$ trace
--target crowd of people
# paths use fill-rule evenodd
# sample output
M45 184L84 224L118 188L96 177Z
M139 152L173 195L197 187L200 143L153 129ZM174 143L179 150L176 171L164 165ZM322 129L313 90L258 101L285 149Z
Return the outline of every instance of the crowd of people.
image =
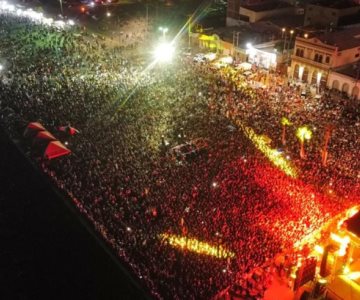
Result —
M267 284L257 281L258 288L254 289L248 275L254 268L268 265L275 254L292 247L298 241L310 234L333 216L359 202L359 162L349 161L359 156L359 120L351 120L343 113L345 105L331 100L329 91L308 110L308 104L315 99L301 99L299 89L280 80L278 85L254 88L252 82L269 75L275 80L279 75L275 73L261 75L262 70L254 70L253 80L231 67L217 69L209 63L196 63L189 57L178 57L171 66L158 65L150 69L146 67L151 61L145 56L128 58L125 50L105 47L98 38L74 28L66 31L35 24L19 16L2 14L0 20L1 58L6 60L5 68L0 73L0 122L11 136L18 139L28 122L39 121L51 130L68 123L79 129L80 134L65 138L72 155L49 161L36 157L41 168L66 195L70 196L74 203L123 262L127 264L154 297L161 299L209 299L219 291L236 282L245 299L261 299ZM290 178L265 158L236 124L237 119L257 132L268 136L274 148L281 148L298 170L298 178ZM165 233L183 235L226 248L236 253L234 258L222 259L172 247L158 236ZM206 152L187 161L178 161L167 153L173 147L197 138L205 138L210 142ZM314 130L314 137L306 147L308 160L298 159L298 142L294 133L296 126L307 124ZM322 167L319 150L322 146L324 130L330 121L335 127L331 141L329 165ZM294 125L288 129L286 146L281 145L281 119L285 115Z

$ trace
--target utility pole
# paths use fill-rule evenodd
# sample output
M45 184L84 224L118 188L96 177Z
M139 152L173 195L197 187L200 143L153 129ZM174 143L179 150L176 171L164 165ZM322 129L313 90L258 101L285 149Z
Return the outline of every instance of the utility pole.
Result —
M188 24L188 47L190 50L191 46L191 29L192 15L189 15Z
M59 0L60 7L61 11L61 15L63 16L63 5L62 0Z
M149 11L148 2L146 2L146 22L147 32L149 32Z

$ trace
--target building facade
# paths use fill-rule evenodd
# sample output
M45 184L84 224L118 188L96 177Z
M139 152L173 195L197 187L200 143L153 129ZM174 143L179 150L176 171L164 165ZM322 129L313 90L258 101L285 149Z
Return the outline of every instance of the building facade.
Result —
M332 5L332 1L327 1L320 4L310 4L306 5L305 11L304 26L331 27L336 27L340 19L347 16L353 15L359 12L360 8L357 4L349 0L347 6L346 3L339 1Z
M325 86L327 82L330 72L334 69L338 67L353 63L359 60L360 54L360 29L358 28L348 30L324 34L308 38L298 36L296 39L289 73L289 77L301 82Z
M263 19L271 17L291 14L295 14L295 9L291 1L267 0L228 0L227 11L227 15L226 22L227 26L236 26L244 22L248 22L253 23Z
M358 100L360 99L360 68L358 63L356 63L337 68L330 72L327 82L327 86L329 89L336 90L345 94L350 98Z

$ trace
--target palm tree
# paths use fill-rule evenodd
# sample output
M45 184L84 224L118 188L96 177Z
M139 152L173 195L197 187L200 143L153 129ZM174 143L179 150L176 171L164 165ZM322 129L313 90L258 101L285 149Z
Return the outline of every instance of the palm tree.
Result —
M282 117L281 121L282 127L282 143L285 147L286 143L286 126L289 126L293 124L285 117Z
M322 151L321 149L322 159L322 165L325 167L327 165L328 151L328 146L331 135L334 128L334 126L329 124L328 126L327 124L326 131L324 137L324 145Z
M300 157L303 159L305 159L306 155L305 154L304 143L306 140L310 140L312 136L312 131L305 126L304 126L297 128L296 134L300 142Z

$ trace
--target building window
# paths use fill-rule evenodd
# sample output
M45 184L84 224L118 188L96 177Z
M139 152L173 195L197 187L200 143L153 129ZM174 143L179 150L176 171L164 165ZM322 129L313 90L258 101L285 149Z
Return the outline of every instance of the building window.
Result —
M330 57L328 56L326 56L325 60L325 64L326 62L328 64L330 61Z
M296 56L303 57L304 57L304 49L297 48L296 51Z
M359 57L359 53L358 52L355 56L356 58Z
M321 63L323 62L323 56L321 54L317 54L317 52L314 57L314 61Z

